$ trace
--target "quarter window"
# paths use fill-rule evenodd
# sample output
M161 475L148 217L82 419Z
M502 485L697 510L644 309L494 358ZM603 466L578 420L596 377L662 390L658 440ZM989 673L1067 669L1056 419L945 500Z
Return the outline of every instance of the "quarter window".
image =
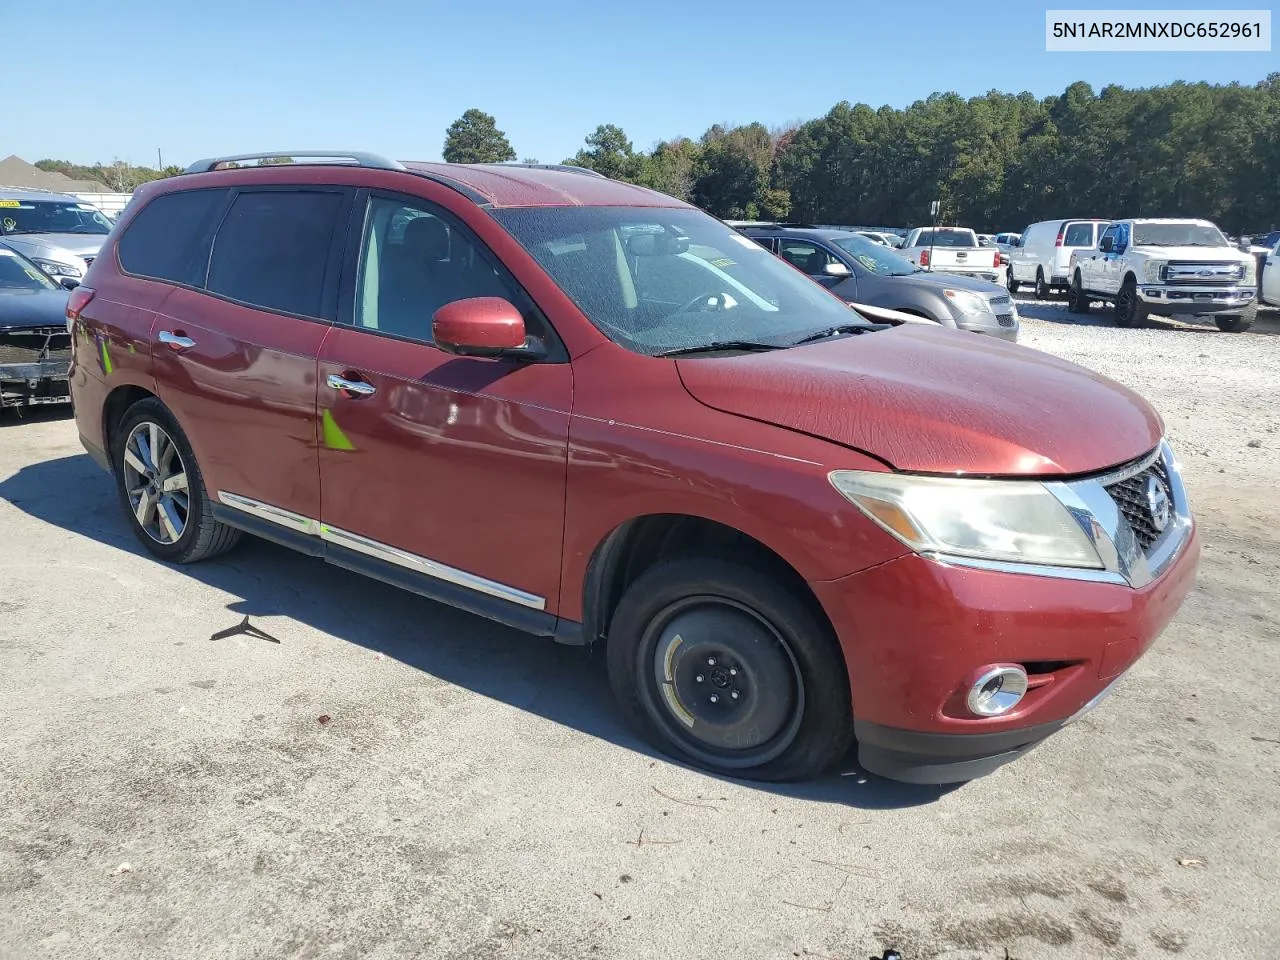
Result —
M310 317L323 317L322 298L326 271L336 225L345 199L343 192L291 191L242 192L237 196L220 227L212 251L207 290L255 307Z
M225 188L168 193L158 196L134 217L119 240L118 255L122 269L132 275L194 286L203 285L209 257L210 238L215 218L221 210L227 195Z
M407 203L393 198L373 197L366 216L354 310L354 325L431 344L434 312L449 302L474 297L502 297L521 309L529 334L540 335L542 328L526 299L503 277L470 237L427 204Z

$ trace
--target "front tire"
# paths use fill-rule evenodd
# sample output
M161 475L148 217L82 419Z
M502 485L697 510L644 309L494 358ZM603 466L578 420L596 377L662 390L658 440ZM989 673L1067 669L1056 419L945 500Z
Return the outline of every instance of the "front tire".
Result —
M1148 307L1139 297L1136 290L1136 282L1131 278L1125 281L1116 298L1114 308L1114 315L1117 325L1125 328L1140 327L1144 325L1148 317Z
M1244 314L1228 316L1215 316L1215 322L1221 332L1237 333L1246 331L1252 326L1256 318L1256 312L1252 311Z
M1037 300L1047 300L1051 298L1051 289L1044 277L1042 269L1038 269L1035 282L1035 296Z
M848 679L842 655L830 627L798 595L757 570L719 559L689 558L664 562L643 573L624 594L612 620L606 645L611 685L623 713L648 741L665 753L718 774L767 781L799 780L816 776L844 757L853 739Z
M1078 271L1073 277L1068 289L1067 300L1067 311L1074 314L1089 314L1091 307L1091 302L1082 287L1080 275Z
M135 535L148 551L162 560L177 563L190 563L213 557L230 549L238 542L241 532L218 522L212 514L205 484L187 438L168 409L157 398L147 398L131 406L112 435L112 457L119 498Z
M1011 263L1007 266L1006 281L1006 287L1011 295L1016 295L1020 288L1020 283L1015 279Z

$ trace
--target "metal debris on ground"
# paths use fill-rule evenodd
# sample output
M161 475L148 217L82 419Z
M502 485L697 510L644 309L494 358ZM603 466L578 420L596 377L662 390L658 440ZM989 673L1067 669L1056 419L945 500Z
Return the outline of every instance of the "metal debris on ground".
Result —
M265 640L272 643L279 644L279 640L257 627L250 624L249 617L247 614L240 623L232 627L217 632L211 635L209 639L214 641L241 634Z

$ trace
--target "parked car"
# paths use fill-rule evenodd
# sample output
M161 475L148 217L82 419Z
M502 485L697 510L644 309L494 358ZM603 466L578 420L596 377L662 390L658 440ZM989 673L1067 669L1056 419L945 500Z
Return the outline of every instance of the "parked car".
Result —
M5 243L0 242L0 409L69 402L68 379L70 340L65 318L68 290L54 282L33 262Z
M1016 294L1023 285L1034 285L1036 299L1049 299L1055 291L1065 291L1069 285L1071 254L1077 250L1093 249L1108 220L1066 219L1033 223L1023 232L1021 243L1010 252L1007 285L1010 293Z
M982 234L977 234L978 246L986 248L994 247L997 245L994 235Z
M56 281L64 278L81 280L114 223L95 207L74 197L41 190L19 189L0 186L0 238L33 261Z
M974 277L991 282L1001 282L1003 277L998 251L980 246L973 230L954 227L933 228L916 228L908 233L901 250L902 254L922 269Z
M1018 246L1022 236L1021 234L1009 232L1004 232L995 235L995 241L997 246L1007 253L1012 249Z
M941 325L1016 341L1020 322L1011 297L1002 286L976 278L925 272L903 256L856 233L829 229L766 227L744 227L744 233L851 304L870 304L927 318Z
M900 244L902 238L895 235L871 231L856 231L857 234L883 246L894 248Z
M73 336L72 389L81 443L114 478L125 519L147 551L168 562L189 563L228 551L244 531L528 631L573 644L604 643L611 683L624 715L662 751L722 775L762 779L809 778L841 760L855 735L863 768L892 778L931 783L972 779L1018 756L1095 705L1153 642L1193 585L1199 546L1178 466L1154 410L1123 386L1044 353L917 324L871 324L826 290L723 223L674 198L588 172L517 165L407 164L345 153L341 162L215 168L252 157L207 159L180 175L144 185L67 306Z
M1139 219L1111 222L1102 233L1096 249L1074 251L1071 258L1071 281L1067 305L1073 313L1087 313L1095 300L1114 303L1116 323L1123 327L1142 326L1150 312L1212 318L1222 331L1239 332L1250 328L1256 316L1256 258L1231 246L1215 225L1205 220Z
M1272 246L1265 249L1264 253L1256 254L1255 258L1258 262L1259 302L1274 307L1280 307L1280 235L1277 235Z

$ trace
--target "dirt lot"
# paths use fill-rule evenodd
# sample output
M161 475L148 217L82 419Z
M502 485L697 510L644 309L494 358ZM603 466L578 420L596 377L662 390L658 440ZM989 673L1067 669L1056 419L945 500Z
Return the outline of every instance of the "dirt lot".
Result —
M1133 331L1072 319L1057 305L1025 304L1024 343L1077 360L1133 385L1160 407L1183 461L1206 545L1198 588L1173 626L1106 704L1011 768L954 790L907 788L848 771L820 783L775 789L710 778L656 758L623 728L610 704L601 658L537 641L258 541L202 567L171 569L142 556L115 505L110 481L81 453L70 421L50 416L0 427L0 542L5 543L0 613L0 955L6 958L715 957L864 959L895 946L906 960L949 958L1273 957L1280 954L1280 593L1275 572L1280 560L1280 336L1178 327ZM209 640L247 615L279 642L241 635Z

